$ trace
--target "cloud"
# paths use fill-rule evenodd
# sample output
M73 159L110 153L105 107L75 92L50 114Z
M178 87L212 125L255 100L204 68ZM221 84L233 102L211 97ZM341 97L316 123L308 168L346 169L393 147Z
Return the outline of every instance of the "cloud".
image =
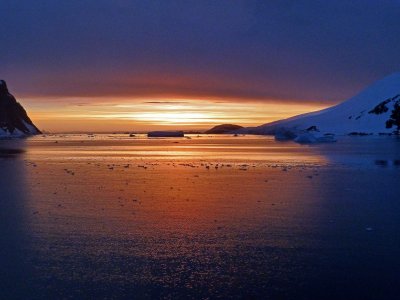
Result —
M157 97L220 99L236 101L247 101L256 99L260 101L317 101L336 102L350 96L369 83L400 68L400 28L398 20L400 9L398 1L175 1L41 0L4 0L0 12L0 64L1 76L8 81L11 89L22 96L73 97L129 97L133 99Z
M151 104L168 104L166 105L173 104L184 104L189 102L179 101L146 101L142 103Z

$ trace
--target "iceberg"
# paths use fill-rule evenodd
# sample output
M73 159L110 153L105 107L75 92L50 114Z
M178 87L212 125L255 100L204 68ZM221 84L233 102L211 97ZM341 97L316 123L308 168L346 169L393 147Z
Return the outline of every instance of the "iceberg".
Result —
M184 132L182 131L151 131L153 132L148 132L148 137L184 137Z

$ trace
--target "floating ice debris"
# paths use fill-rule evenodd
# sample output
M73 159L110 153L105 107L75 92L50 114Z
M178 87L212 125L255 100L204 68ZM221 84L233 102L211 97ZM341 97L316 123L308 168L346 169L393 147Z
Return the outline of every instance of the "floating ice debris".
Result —
M319 136L313 133L307 132L303 133L301 133L293 140L296 142L301 144L320 143L327 143L336 142L335 136L328 134L330 135Z

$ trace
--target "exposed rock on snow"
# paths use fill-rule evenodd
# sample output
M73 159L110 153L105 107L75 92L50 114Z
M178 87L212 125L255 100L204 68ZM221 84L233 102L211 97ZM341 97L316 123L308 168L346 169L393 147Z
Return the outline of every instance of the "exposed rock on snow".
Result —
M394 105L394 109L392 110L392 114L390 115L390 119L386 121L386 128L391 128L395 126L396 126L397 129L395 130L396 134L399 134L400 128L400 99L396 101L396 102Z
M13 95L9 93L5 80L0 80L0 138L17 137L22 137L31 135L40 134L40 130L34 125L28 116L25 110L20 103L17 102Z
M239 132L244 133L261 134L282 136L282 130L294 133L298 136L298 132L304 132L308 129L316 129L322 134L330 133L340 135L346 135L351 133L366 134L385 134L398 133L400 126L400 73L396 73L376 82L355 96L344 102L332 107L319 111L305 114L251 128L245 128Z

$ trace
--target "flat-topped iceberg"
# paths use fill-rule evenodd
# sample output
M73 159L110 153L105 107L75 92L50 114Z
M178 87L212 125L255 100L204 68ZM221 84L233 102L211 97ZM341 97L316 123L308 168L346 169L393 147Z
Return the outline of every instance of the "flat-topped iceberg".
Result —
M148 137L184 137L184 132L182 131L152 131L147 133Z

